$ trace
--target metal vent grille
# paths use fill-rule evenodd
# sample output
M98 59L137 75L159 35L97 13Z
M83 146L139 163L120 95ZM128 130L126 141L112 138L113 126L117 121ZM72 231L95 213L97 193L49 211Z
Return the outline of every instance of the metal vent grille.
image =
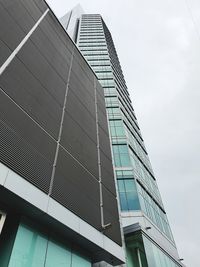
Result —
M60 148L57 165L54 182L53 186L52 197L64 206L95 227L100 229L100 212L99 205L100 207L99 196L99 182L93 177L65 151L61 148Z
M10 128L0 119L0 161L7 166L27 180L33 184L46 193L48 193L49 189L50 182L51 172L52 167L46 159L38 152L21 138Z
M112 223L112 227L106 230L105 234L121 245L115 187L111 158L111 155L103 90L87 63L76 48L51 11L49 12L11 62L0 77L0 161L16 173L39 189L48 194L62 205L98 230L102 230L101 225L99 175L98 163L101 168L105 223ZM4 61L21 41L34 24L47 8L45 1L37 0L24 0L17 4L13 1L4 0L0 6L0 24L5 25L0 33L0 47L3 53L0 57L0 62ZM97 127L99 127L99 135L100 143L97 142ZM66 102L66 107L63 107L65 92L67 97ZM52 173L53 163L55 163L55 177ZM98 148L101 154L100 163L98 160ZM96 118L96 100L97 102L98 124ZM61 129L61 140L57 137ZM55 149L59 147L58 154Z

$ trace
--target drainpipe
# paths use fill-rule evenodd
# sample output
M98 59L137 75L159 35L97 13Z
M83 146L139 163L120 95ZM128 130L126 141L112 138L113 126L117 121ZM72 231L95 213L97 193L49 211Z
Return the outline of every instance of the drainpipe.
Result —
M104 209L103 198L102 181L101 167L100 150L99 130L98 119L97 101L97 92L96 83L96 79L94 76L95 97L95 103L96 121L97 139L97 144L98 160L98 164L99 182L99 186L100 202L100 206L101 224L101 228L103 231L112 226L111 223L105 224L104 217Z

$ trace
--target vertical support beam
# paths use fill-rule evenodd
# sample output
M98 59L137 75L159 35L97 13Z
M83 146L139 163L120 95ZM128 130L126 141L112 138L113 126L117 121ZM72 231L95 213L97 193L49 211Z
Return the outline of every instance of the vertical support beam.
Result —
M74 49L76 48L73 48L71 56L70 64L69 69L67 82L65 94L64 99L62 112L60 125L58 137L56 149L54 160L52 172L51 177L50 187L49 192L49 196L51 195L53 187L54 180L56 168L58 157L59 150L60 144L63 128L64 119L66 107L67 102L67 98L69 87L70 76L73 62L74 54Z

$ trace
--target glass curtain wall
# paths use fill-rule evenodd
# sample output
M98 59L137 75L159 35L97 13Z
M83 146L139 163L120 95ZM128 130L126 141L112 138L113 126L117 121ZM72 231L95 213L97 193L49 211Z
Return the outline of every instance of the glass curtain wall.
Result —
M144 235L143 237L144 245L147 259L148 265L148 267L181 267L181 265L177 264L173 259L157 246L147 238Z
M108 119L112 146L113 157L119 192L121 209L123 211L129 211L142 210L163 233L173 242L173 238L157 185L156 181L143 140L129 95L125 81L117 55L111 35L100 15L96 14L91 15L83 14L80 20L77 45L84 56L96 74L104 90L105 99Z
M84 255L84 252L79 249L75 249L72 244L66 242L66 240L58 240L58 238L48 234L43 231L36 226L26 222L21 222L18 228L12 251L9 262L8 267L71 267L90 267L92 266L90 258Z
M181 267L181 263L180 265L176 262L166 253L151 240L146 237L143 233L139 232L135 232L135 233L127 236L126 239L126 245L127 257L128 267Z

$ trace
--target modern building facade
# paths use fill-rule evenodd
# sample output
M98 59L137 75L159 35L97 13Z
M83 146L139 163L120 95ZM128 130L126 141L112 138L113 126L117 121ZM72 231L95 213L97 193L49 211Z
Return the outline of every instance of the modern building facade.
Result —
M45 1L41 0L21 0L17 1L3 0L0 3L0 144L0 267L90 267L97 262L104 261L115 266L123 263L125 259L122 243L116 191L103 90L96 76Z
M176 247L159 191L147 152L144 143L138 123L130 98L129 94L112 38L111 34L102 18L100 14L85 14L77 7L60 19L63 26L73 39L93 70L96 74L100 83L104 89L104 93L109 129L113 160L121 209L121 213L126 243L127 259L127 267L174 267L183 266L179 258Z

